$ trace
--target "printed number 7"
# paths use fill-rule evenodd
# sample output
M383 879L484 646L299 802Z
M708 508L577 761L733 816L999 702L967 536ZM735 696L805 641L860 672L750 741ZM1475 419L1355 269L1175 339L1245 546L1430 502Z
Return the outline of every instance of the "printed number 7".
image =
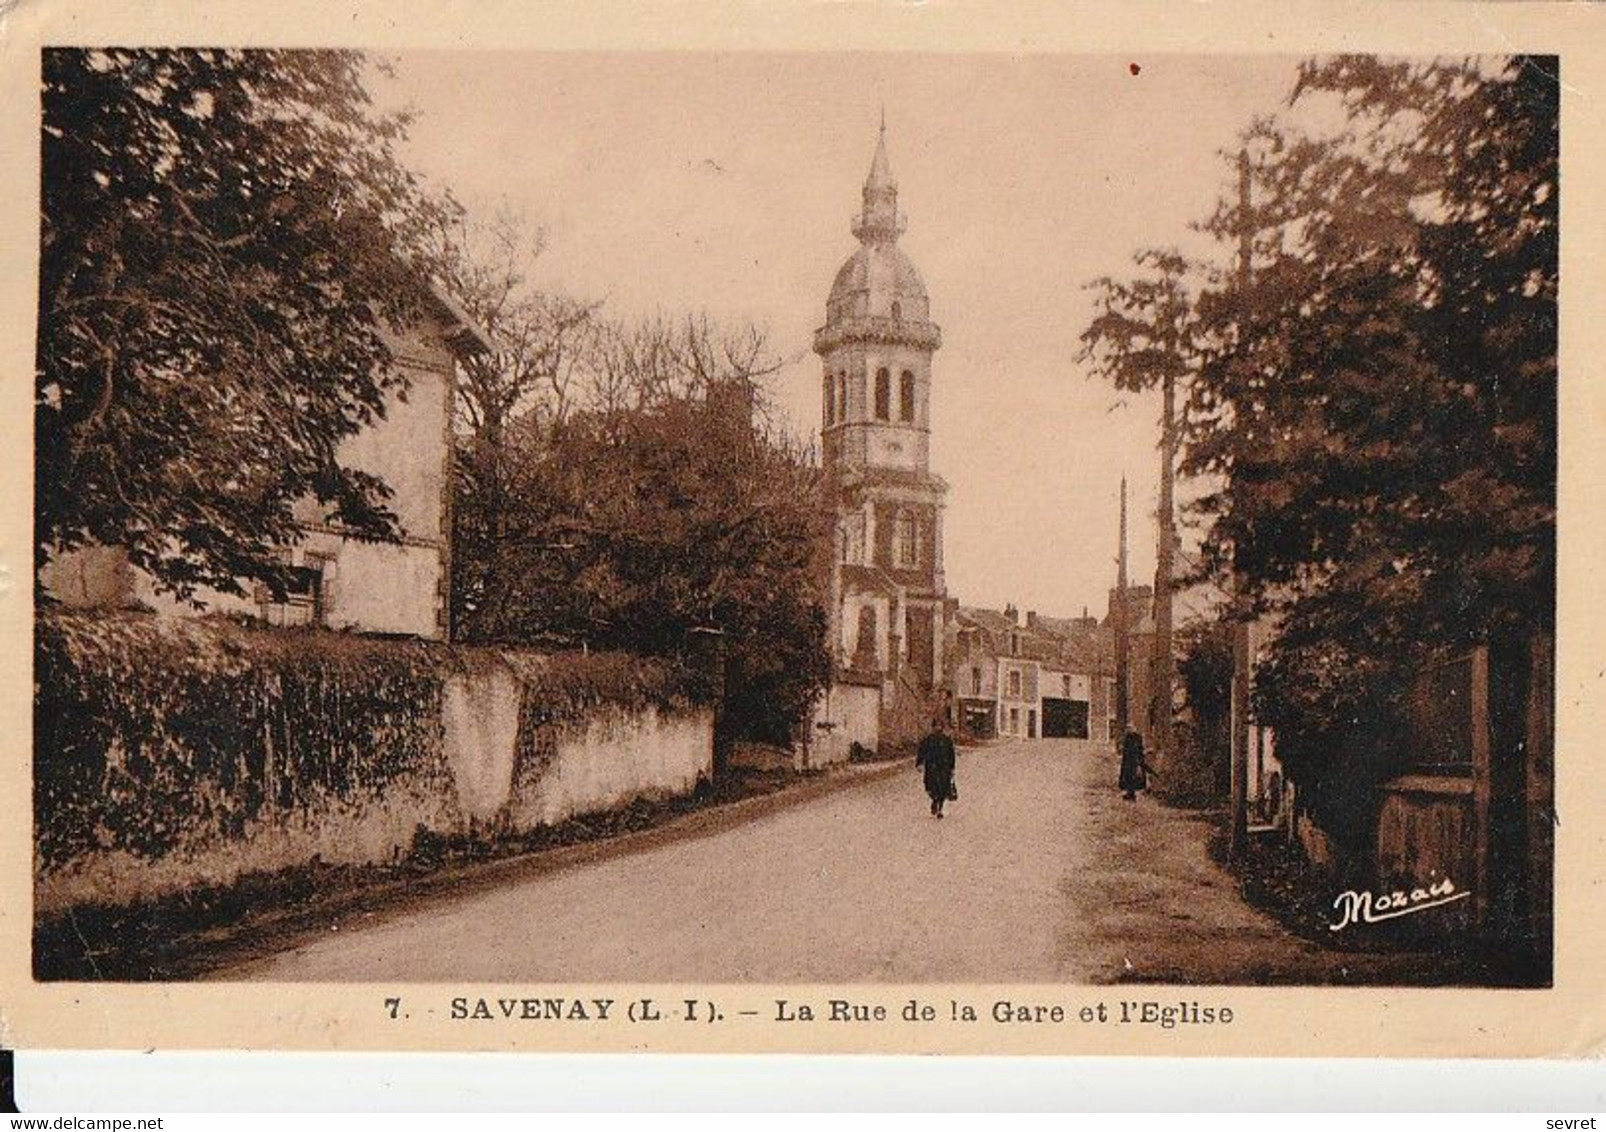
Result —
M402 1000L399 998L386 998L384 1001L386 1008L389 1012L390 1019L397 1019L399 1015L399 1009Z

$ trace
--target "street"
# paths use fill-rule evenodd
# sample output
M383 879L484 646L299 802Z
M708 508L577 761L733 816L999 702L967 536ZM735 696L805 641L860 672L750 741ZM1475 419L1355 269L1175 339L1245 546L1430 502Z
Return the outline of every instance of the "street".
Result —
M373 918L331 925L326 934L291 949L213 973L212 978L282 981L1007 982L1105 983L1124 980L1204 983L1337 982L1358 957L1324 952L1243 903L1232 878L1205 852L1209 827L1202 818L1143 797L1130 804L1114 788L1114 757L1106 745L1046 739L961 751L957 776L961 798L941 822L931 817L914 767L705 834L558 870L469 895L439 897Z

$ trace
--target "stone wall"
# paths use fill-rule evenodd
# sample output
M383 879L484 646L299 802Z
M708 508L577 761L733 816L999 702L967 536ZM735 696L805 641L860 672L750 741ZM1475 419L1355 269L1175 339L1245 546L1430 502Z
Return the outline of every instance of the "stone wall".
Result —
M377 864L404 858L420 836L500 836L649 798L687 793L713 771L713 712L700 692L709 682L676 664L614 654L546 655L366 638L310 630L262 631L222 622L56 613L41 616L36 651L34 786L36 912L46 916L84 905L120 905L233 883L242 877L312 864Z
M301 541L286 553L290 565L303 566L317 560L321 572L323 625L327 628L440 639L445 562L438 544L362 542L328 530L305 528ZM246 594L230 594L203 586L187 602L159 589L150 575L130 564L120 547L88 546L54 557L41 572L45 591L65 606L106 611L141 609L168 618L194 618L211 614L269 621L285 607L267 604L258 587L248 584Z
M879 683L857 683L838 681L823 693L811 718L808 743L800 753L801 769L819 768L847 762L855 744L869 752L878 751L881 742L880 725L882 698Z
M881 715L879 723L877 753L884 757L912 757L919 742L930 730L934 717L942 710L941 693L921 688L907 670L902 670L890 684L890 695L884 691L880 699Z

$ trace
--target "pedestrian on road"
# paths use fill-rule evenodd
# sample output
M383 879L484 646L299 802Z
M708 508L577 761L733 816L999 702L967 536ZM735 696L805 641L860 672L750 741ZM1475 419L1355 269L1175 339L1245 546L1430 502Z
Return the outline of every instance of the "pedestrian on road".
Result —
M954 780L956 757L955 744L946 732L947 726L945 717L939 716L932 721L932 729L920 742L915 760L916 766L924 768L924 786L931 800L931 814L938 819L942 819L944 803L957 799L958 795Z
M1126 800L1135 801L1137 792L1147 788L1147 775L1154 773L1145 761L1143 740L1139 733L1129 730L1123 738L1118 786Z

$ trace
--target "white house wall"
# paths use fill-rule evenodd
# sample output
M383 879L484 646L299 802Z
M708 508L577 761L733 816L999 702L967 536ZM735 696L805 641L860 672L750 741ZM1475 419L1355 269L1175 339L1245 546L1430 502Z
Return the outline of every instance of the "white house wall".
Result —
M323 569L323 623L331 628L441 639L445 634L450 524L449 416L454 392L452 354L438 341L438 327L432 325L422 334L388 340L409 388L388 398L385 417L340 443L336 456L342 466L376 475L392 490L386 506L395 514L402 537L399 543L365 542L346 538L330 526L324 507L311 497L296 502L292 512L306 533L288 555L289 565L306 566L312 556ZM184 602L159 590L151 576L129 564L122 548L94 546L55 556L40 574L46 590L68 605L111 607L135 603L167 616L193 616L206 613L251 617L263 615L259 587L245 582L241 596L203 587ZM269 605L268 623L283 622L285 606Z
M839 682L826 690L815 704L806 756L806 768L819 768L848 762L855 742L866 750L876 751L880 742L879 728L882 702L881 688L877 687Z
M441 553L436 547L371 543L335 538L338 558L325 569L325 624L331 629L354 629L369 632L412 635L424 638L439 638L438 618L444 580ZM318 535L310 536L309 546L317 545Z

